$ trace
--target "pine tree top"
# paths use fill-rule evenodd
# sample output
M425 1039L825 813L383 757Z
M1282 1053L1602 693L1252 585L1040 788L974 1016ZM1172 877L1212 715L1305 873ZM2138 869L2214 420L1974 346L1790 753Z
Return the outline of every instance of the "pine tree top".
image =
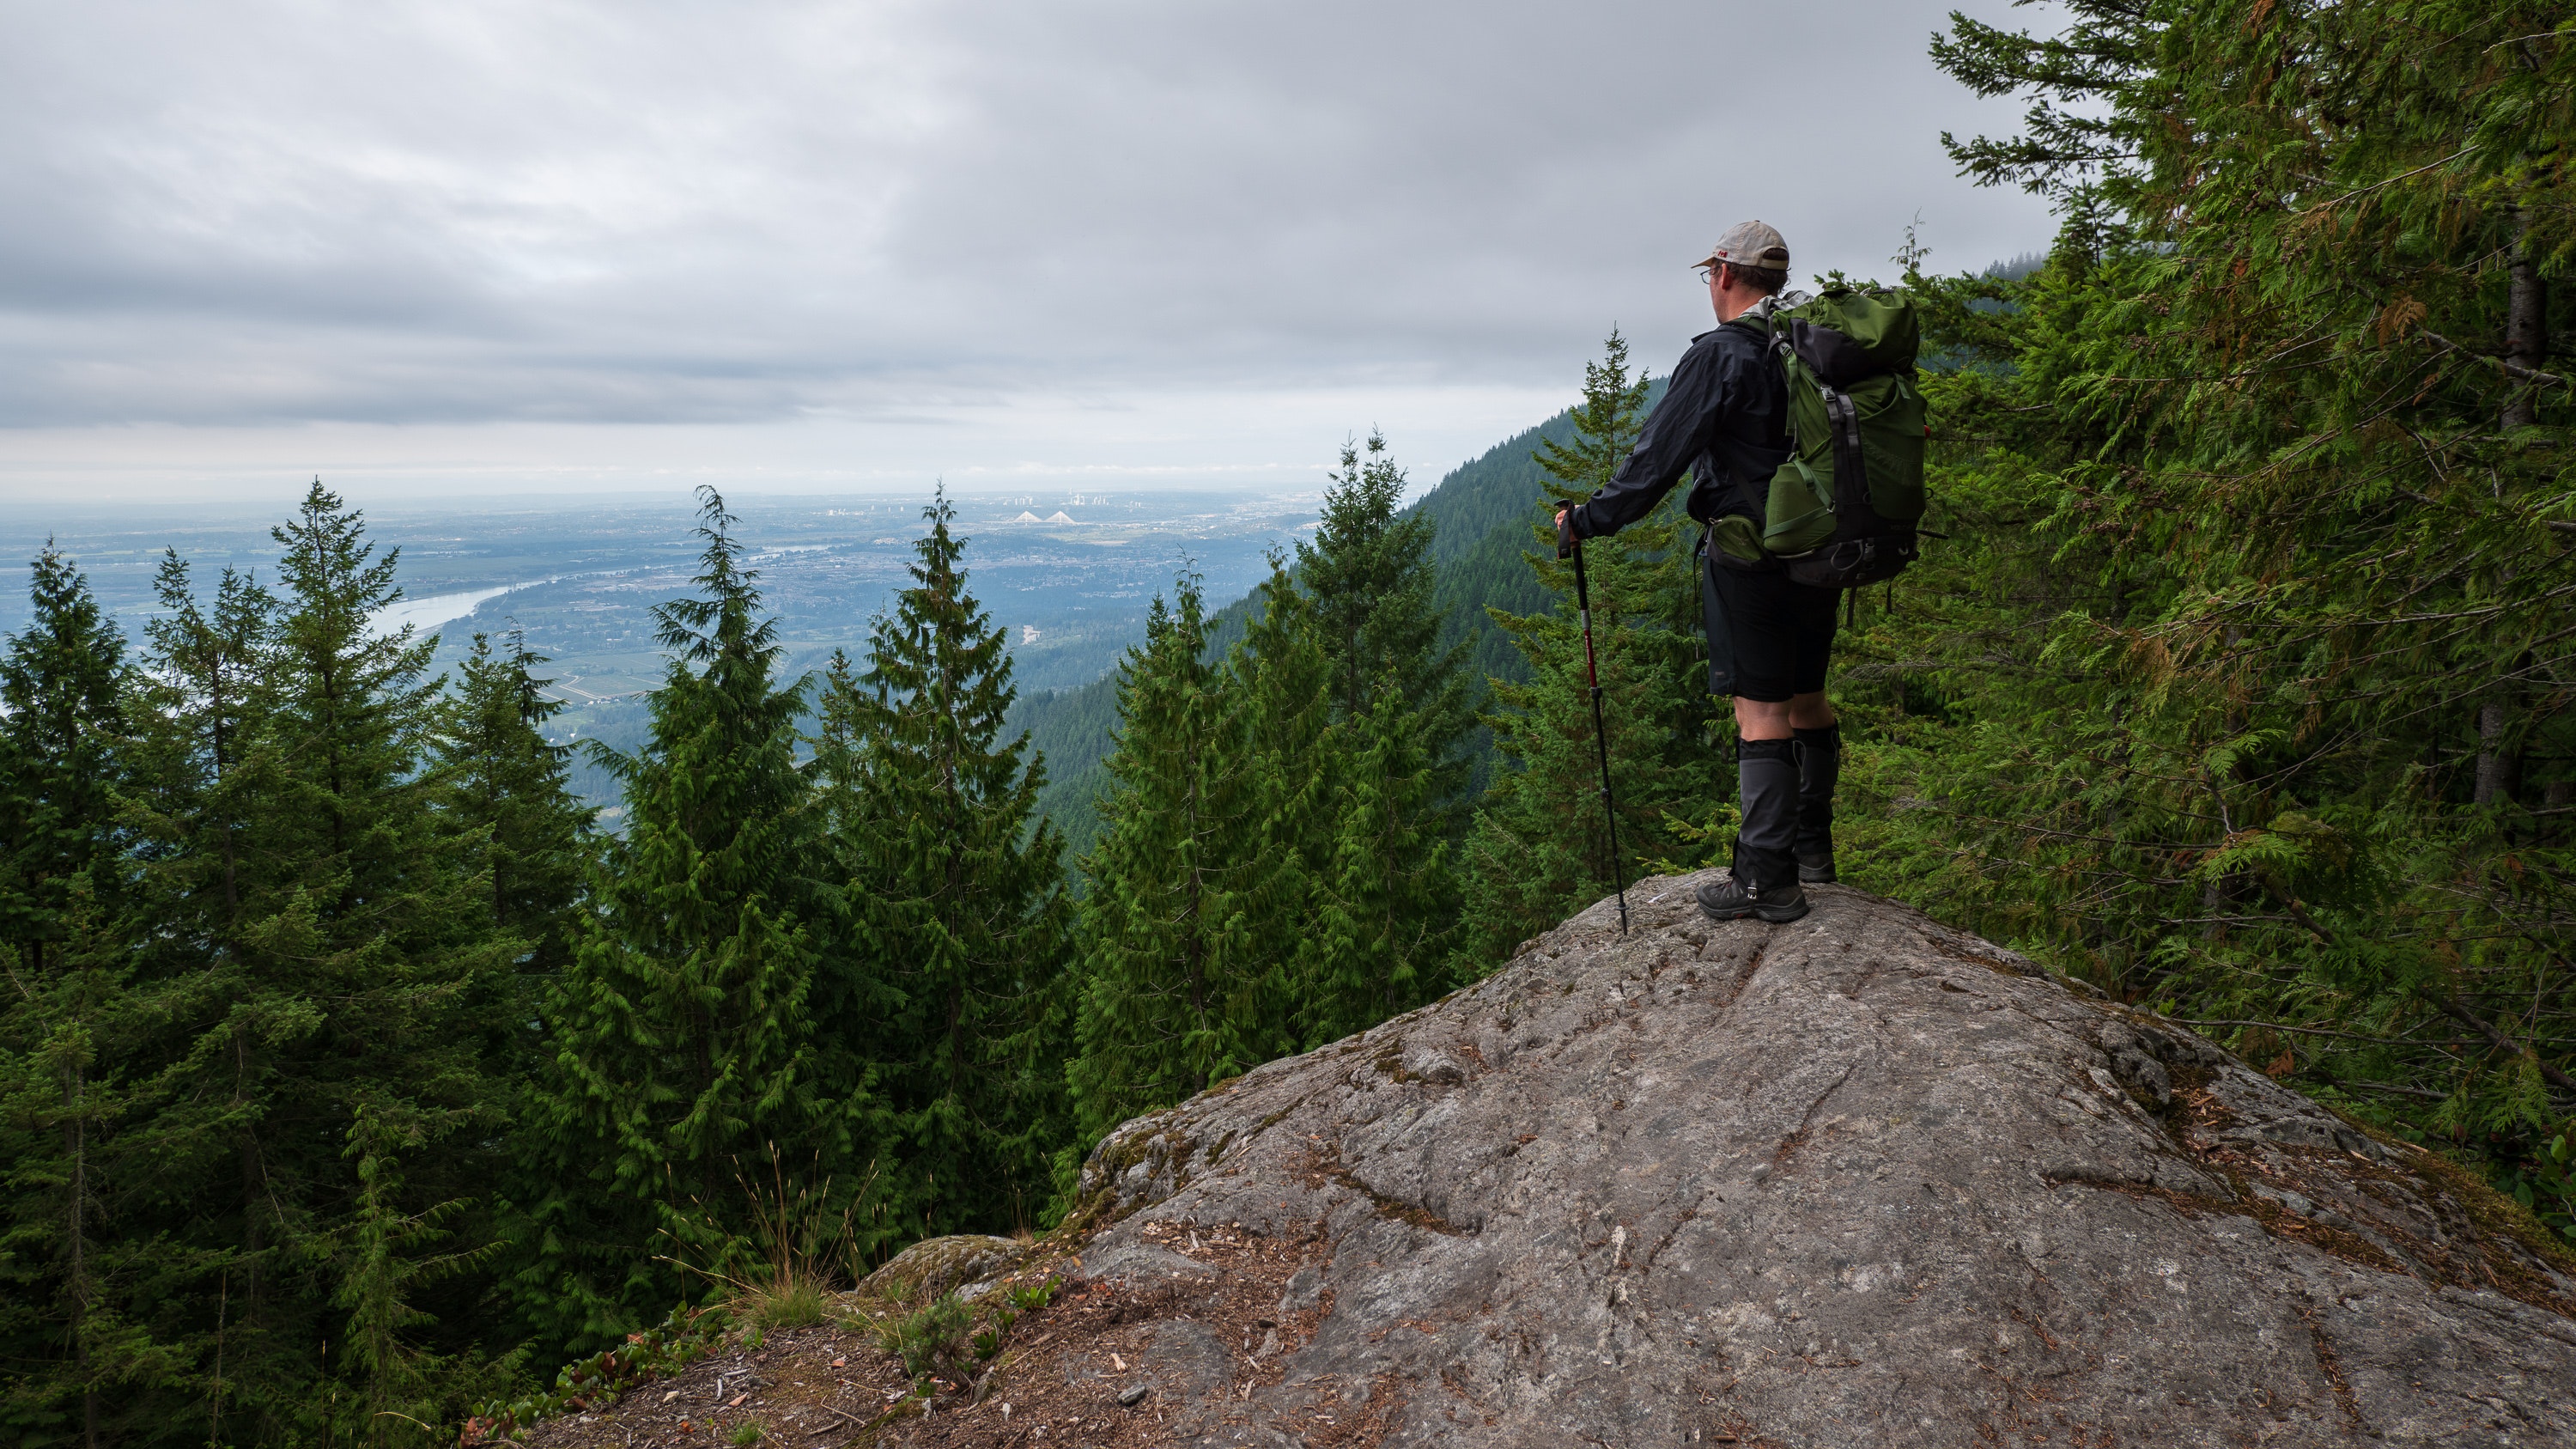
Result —
M1556 483L1548 491L1557 502L1579 501L1607 483L1630 451L1642 426L1645 400L1652 382L1643 369L1632 378L1628 369L1629 348L1615 326L1605 342L1603 358L1586 364L1583 398L1571 415L1578 435L1571 445L1545 439L1532 457Z

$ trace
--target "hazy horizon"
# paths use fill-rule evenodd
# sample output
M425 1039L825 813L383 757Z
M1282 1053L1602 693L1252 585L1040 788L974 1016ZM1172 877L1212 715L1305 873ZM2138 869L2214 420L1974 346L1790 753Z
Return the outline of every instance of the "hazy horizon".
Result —
M224 8L142 1L27 12L0 58L0 205L0 498L271 499L316 473L360 501L678 494L697 483L782 495L928 487L1262 489L1318 480L1346 436L1381 427L1420 485L1568 402L1612 325L1660 372L1710 319L1687 266L1729 222L1760 215L1786 232L1800 281L1830 269L1883 277L1910 224L1944 270L1971 270L2048 243L2043 202L1959 181L1937 137L2011 128L2017 103L1977 98L1938 73L1924 53L1948 6L1876 0L1783 9L1730 0L1627 0L1570 12L1538 3L1267 7L1011 0L971 11L899 0L713 8L679 1L384 6L322 15L276 0ZM1870 106L1771 103L1766 79L1822 54ZM1975 0L1980 18L2046 30L2056 10Z

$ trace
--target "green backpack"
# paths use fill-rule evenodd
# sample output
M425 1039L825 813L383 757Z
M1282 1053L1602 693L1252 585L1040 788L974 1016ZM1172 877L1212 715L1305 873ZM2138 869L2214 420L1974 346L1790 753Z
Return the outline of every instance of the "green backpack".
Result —
M1928 429L1926 405L1914 371L1920 330L1912 300L1899 291L1833 288L1807 302L1766 312L1760 320L1788 378L1791 455L1769 479L1766 516L1759 538L1762 551L1783 560L1793 581L1820 587L1856 587L1892 577L1917 556L1917 528L1924 509L1924 458Z

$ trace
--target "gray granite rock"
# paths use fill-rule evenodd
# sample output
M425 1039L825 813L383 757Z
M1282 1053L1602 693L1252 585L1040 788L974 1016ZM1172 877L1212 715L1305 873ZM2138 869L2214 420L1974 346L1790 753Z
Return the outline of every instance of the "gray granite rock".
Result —
M1814 888L1814 913L1791 925L1707 924L1690 902L1697 877L1648 880L1630 891L1636 927L1623 936L1607 901L1534 941L1485 982L1351 1040L1259 1070L1111 1134L1084 1167L1082 1271L1130 1288L1153 1284L1158 1345L1135 1370L1156 1388L1157 1433L1214 1444L1777 1445L2576 1443L2576 1284L2529 1221L2447 1163L2375 1138L2177 1026L2102 1000L2007 951L1855 890ZM1219 1242L1268 1246L1272 1280L1220 1264ZM1222 1307L1248 1301L1265 1316L1236 1324Z

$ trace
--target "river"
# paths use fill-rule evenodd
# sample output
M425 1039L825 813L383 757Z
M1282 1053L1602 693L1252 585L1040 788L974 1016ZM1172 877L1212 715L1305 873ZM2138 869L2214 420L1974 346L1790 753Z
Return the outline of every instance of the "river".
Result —
M481 603L509 592L512 585L494 588L434 595L415 599L407 598L374 614L370 623L378 632L393 633L408 625L424 631L433 630L441 625L470 615Z

